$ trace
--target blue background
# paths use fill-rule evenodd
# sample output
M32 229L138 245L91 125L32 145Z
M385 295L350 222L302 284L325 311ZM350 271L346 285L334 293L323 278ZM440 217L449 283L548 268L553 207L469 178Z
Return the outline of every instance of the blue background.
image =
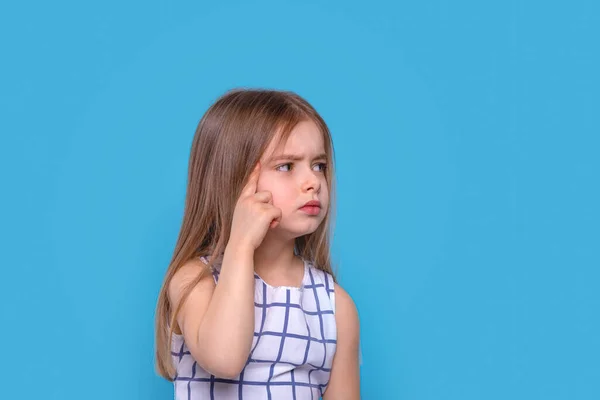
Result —
M310 2L164 2L13 2L0 7L0 168L2 193L0 207L1 325L0 399L166 399L172 396L171 384L157 377L153 369L153 315L157 293L177 235L182 214L189 148L196 124L208 106L226 90L240 85L294 90L305 97L323 114L333 133L338 165L339 208L334 248L341 283L356 300L362 323L362 394L364 399L570 399L600 399L600 156L600 8L597 1L534 1Z

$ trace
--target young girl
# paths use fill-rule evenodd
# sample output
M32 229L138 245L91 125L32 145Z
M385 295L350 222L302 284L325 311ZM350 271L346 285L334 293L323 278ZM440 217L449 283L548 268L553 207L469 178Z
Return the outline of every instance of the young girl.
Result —
M176 399L296 399L359 400L359 325L357 311L351 298L334 280L330 262L330 243L333 189L333 149L329 129L314 108L295 93L270 90L234 90L225 94L212 105L200 121L192 144L184 215L178 241L159 296L156 317L156 353L158 370L163 377L173 381Z

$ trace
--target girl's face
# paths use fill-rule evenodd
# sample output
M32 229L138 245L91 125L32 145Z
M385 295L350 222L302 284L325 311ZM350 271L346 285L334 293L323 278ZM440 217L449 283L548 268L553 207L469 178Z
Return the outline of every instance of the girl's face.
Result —
M329 195L325 172L327 161L324 146L323 135L315 123L311 121L303 121L296 125L291 132L287 141L276 149L277 137L272 141L261 158L261 170L257 186L257 191L271 191L273 200L273 205L281 209L282 215L279 225L272 230L284 231L294 238L314 232L326 216L329 203ZM317 207L304 207L309 201L316 201L321 204Z

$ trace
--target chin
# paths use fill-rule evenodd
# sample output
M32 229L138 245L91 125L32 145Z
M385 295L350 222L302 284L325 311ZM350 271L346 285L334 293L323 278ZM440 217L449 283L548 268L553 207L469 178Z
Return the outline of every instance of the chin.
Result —
M319 227L322 222L321 220L316 220L316 219L312 221L292 224L283 224L277 227L277 229L294 239L298 237L304 236L315 232Z

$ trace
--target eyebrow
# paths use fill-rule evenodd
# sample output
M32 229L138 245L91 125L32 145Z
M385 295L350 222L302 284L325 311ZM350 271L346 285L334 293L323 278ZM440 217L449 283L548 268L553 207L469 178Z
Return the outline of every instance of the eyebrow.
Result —
M274 162L284 160L296 161L300 161L304 158L303 157L299 155L289 154L282 154L273 157L269 159L269 162ZM324 153L322 153L313 158L315 159L313 160L321 159L327 160L327 155Z

